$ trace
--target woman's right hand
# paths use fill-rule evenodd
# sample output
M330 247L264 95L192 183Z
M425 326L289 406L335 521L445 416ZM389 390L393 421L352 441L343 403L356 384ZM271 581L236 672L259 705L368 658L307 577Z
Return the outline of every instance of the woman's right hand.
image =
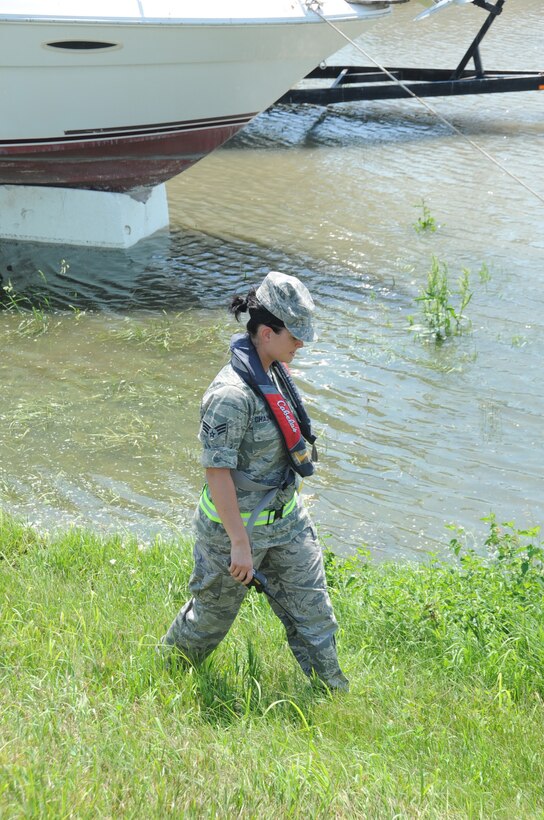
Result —
M233 543L231 547L231 560L229 570L231 576L236 580L245 585L249 584L253 576L253 565L251 549L249 543L245 544L235 544Z

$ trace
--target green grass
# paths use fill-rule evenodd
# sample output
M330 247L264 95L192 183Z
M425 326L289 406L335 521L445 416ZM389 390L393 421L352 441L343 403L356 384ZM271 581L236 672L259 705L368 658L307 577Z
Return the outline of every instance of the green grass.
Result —
M424 565L371 564L363 554L346 561L326 553L330 589L341 628L338 638L341 661L353 684L350 695L330 695L309 685L296 666L264 598L251 591L232 631L202 668L167 668L153 649L186 596L192 555L189 542L156 543L143 549L135 540L105 539L75 530L53 536L42 535L0 514L0 713L0 817L139 817L486 818L544 817L542 736L544 732L544 644L542 552L536 531L522 532L489 519L489 536L477 554L464 548L462 533L453 533L451 564L433 560Z

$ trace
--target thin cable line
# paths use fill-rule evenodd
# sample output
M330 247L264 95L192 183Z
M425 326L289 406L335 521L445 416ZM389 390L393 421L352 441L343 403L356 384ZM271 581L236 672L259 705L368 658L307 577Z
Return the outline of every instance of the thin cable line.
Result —
M532 188L514 173L507 168L485 149L465 134L450 121L442 115L422 98L415 93L370 55L360 46L323 15L319 7L314 3L308 3L308 7L370 61L381 71L397 84L404 89L406 93L423 105L428 111L481 154L540 201L544 204L544 197Z

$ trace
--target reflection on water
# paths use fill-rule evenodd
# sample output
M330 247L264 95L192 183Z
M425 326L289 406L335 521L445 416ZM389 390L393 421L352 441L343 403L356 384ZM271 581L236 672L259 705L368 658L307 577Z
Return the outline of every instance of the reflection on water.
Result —
M229 337L236 327L223 310L228 297L275 268L298 275L309 285L317 302L320 340L300 353L294 369L321 438L321 466L305 492L323 532L344 552L367 543L376 556L413 556L426 549L442 549L448 537L443 525L452 521L482 533L481 517L493 510L503 519L529 525L542 522L543 474L541 365L544 340L540 204L411 102L271 109L224 149L169 184L172 228L125 252L6 243L0 248L0 274L18 305L0 313L4 355L0 363L0 497L4 506L46 526L73 521L106 529L126 529L144 538L188 525L202 479L196 436L200 395L226 358ZM433 101L435 106L525 180L543 192L536 156L544 135L544 99L535 93ZM418 297L434 254L448 263L453 290L463 267L472 270L471 331L438 348L409 328L422 322ZM495 68L537 68L539 15L537 0L525 0L498 21L486 56ZM416 64L454 64L482 17L462 7L421 28ZM373 28L364 43L383 62L400 63L414 36L410 12L402 6L399 14ZM435 233L415 232L423 199L440 226ZM492 278L481 282L478 272L487 263Z
M249 247L240 250L217 239L200 234L173 230L170 234L159 233L127 251L84 248L76 249L26 243L5 242L2 249L3 271L4 280L10 280L20 296L28 295L35 305L40 301L63 311L67 306L88 310L127 312L134 310L186 310L204 305L211 306L222 304L223 287L230 288L239 281L246 264L251 270L263 263L257 252Z

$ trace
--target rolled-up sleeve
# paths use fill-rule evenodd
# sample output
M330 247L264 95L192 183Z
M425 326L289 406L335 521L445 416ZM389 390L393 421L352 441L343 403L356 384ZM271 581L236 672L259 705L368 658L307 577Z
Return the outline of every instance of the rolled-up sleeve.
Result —
M236 469L238 465L238 456L241 443L248 426L250 415L250 408L247 398L241 390L231 386L222 386L206 394L202 403L199 436L203 449L201 457L201 465L206 468L223 468Z

